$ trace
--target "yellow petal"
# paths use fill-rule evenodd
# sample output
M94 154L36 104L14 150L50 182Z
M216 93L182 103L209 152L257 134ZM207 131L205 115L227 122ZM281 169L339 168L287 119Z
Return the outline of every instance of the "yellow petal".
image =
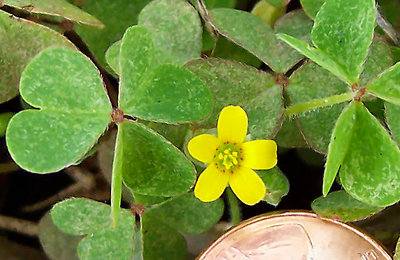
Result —
M199 199L204 202L210 202L215 200L219 198L227 186L229 177L229 173L223 173L216 168L212 163L202 172L197 181L194 191L195 196Z
M228 141L232 143L240 143L244 142L246 136L248 124L248 119L245 111L239 106L226 106L221 112L219 116L217 129L218 131L218 139L224 142Z
M243 160L241 165L254 169L270 169L274 167L277 163L277 147L276 143L272 140L254 140L256 141L251 141L243 143L242 146L243 151L242 156Z
M202 162L208 163L212 162L214 156L219 143L218 138L212 135L208 134L203 134L195 137L189 141L188 146L188 150L191 156L196 159Z
M257 203L265 197L266 192L266 188L264 183L260 177L254 171L249 168L242 166L235 171L231 176L229 180L229 184L232 190L240 200L244 203L249 205L253 205Z

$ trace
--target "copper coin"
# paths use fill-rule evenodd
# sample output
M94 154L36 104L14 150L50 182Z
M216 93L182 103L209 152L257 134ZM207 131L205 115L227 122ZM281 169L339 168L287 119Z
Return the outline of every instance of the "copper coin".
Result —
M266 260L270 259L283 260L385 260L392 259L382 246L364 233L349 225L330 219L323 218L313 213L292 211L258 216L243 222L230 230L218 239L197 258L200 260L228 260L232 259L239 260Z

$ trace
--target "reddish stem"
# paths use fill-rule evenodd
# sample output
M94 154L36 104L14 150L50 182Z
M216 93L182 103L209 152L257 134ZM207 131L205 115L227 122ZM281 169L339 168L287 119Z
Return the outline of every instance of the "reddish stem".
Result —
M118 109L114 109L111 114L112 121L116 123L116 124L120 124L121 123L125 120L123 111L117 108Z
M144 206L140 204L135 204L133 205L132 205L131 209L130 209L133 215L143 216L142 215L144 214L145 210Z
M276 76L275 81L276 83L284 88L288 86L289 82L289 80L285 75L284 73L277 73Z

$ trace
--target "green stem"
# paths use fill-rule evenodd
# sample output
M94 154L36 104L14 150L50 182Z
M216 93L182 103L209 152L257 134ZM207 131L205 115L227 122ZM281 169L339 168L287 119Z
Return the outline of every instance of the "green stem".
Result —
M335 95L324 98L312 100L313 101L298 104L288 107L285 111L285 115L289 117L298 114L302 112L313 110L324 107L329 106L348 101L352 99L353 99L355 94L352 92L349 92L338 95Z
M231 189L231 188L228 187L227 190L227 195L229 207L230 208L231 218L232 225L237 225L241 220L239 204L239 202L237 198L233 193Z
M121 143L121 132L119 128L118 130L114 154L112 174L111 187L111 207L112 225L113 229L115 229L117 225L120 210L120 206L122 195L122 173L120 165L120 160L118 160L118 153L119 149L118 148Z

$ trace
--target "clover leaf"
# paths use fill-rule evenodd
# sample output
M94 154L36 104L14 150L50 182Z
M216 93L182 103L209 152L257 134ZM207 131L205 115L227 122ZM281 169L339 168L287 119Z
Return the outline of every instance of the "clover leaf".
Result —
M105 90L98 70L91 61L79 52L67 49L54 48L56 49L47 49L34 58L24 71L21 77L20 92L26 102L37 109L29 109L18 113L10 121L6 135L7 146L12 157L22 168L35 173L44 173L55 172L75 163L89 151L106 129L111 120L111 105Z
M362 103L357 102L354 104L355 108L353 115L349 120L354 122L351 138L348 143L347 153L345 158L342 163L339 173L342 185L348 193L356 199L368 204L383 207L393 204L400 200L400 192L398 188L400 181L400 176L398 173L400 170L400 150L387 131L373 115L366 109Z
M376 213L382 209L381 207L373 206L363 203L355 199L343 190L330 193L325 197L320 197L314 200L311 205L312 209L318 214L324 217L338 219L343 222L356 221L364 219Z
M110 213L111 209L108 205L87 199L79 198L72 198L61 202L55 205L51 211L51 216L54 223L60 230L68 234L75 235L88 235L80 241L78 248L78 254L81 259L99 259L99 257L106 259L131 259L133 251L134 227L134 217L129 210L121 210L120 215L120 221L115 229L111 229L111 222Z
M210 11L210 21L214 28L222 35L248 51L265 63L275 72L280 73L285 73L301 59L301 55L294 54L289 47L277 39L273 30L270 26L260 18L250 13L238 10L225 8L217 8ZM309 41L309 33L311 29L311 21L301 12L294 12L286 15L277 22L275 29L278 32L293 33L298 37L306 41Z
M195 181L195 171L194 167L186 157L175 147L168 141L150 129L139 123L127 121L119 124L116 144L115 167L119 168L115 170L122 172L125 184L135 193L145 195L160 196L167 197L184 193L192 187Z
M69 3L65 0L56 0L58 1L50 0L2 0L3 4L13 7L17 8L37 14L42 14L49 15L66 18L66 19L93 26L102 27L104 26L98 19L85 12L79 8Z
M128 115L148 120L161 122L178 123L193 121L203 118L208 114L212 106L212 98L210 93L201 80L187 69L177 65L167 64L157 65L155 53L151 36L145 28L140 26L133 26L126 31L121 44L120 59L121 80L120 85L119 108Z
M328 105L324 107L320 106L316 109L311 109L303 112L297 113L296 117L298 118L300 128L309 145L315 150L321 153L327 152L331 134L336 121L346 104L344 103L339 103L332 106L328 101L335 96L339 96L345 93L349 93L351 99L351 91L347 84L340 80L331 73L313 62L309 61L290 75L290 83L286 89L292 106L300 106L320 100ZM392 65L392 60L389 47L381 40L375 39L370 47L369 52L363 67L363 71L360 77L360 86L363 86ZM329 82L329 84L324 84L321 82Z
M280 38L301 53L314 61L321 66L327 69L344 81L352 85L358 82L361 72L363 63L367 55L368 48L372 41L375 25L376 12L374 0L357 0L353 1L341 0L327 0L321 8L316 16L311 34L312 43L315 47L310 47L307 43L287 34L277 34Z
M3 45L0 49L0 102L2 103L12 99L18 95L18 89L21 73L30 60L41 51L52 46L65 47L73 49L76 47L65 37L46 27L27 20L14 17L0 9L0 24L2 25L0 29L0 41ZM30 40L34 38L34 41Z
M146 209L141 218L141 227L136 236L141 238L143 242L136 248L137 254L145 259L153 260L164 259L185 259L185 251L186 243L182 234L199 234L211 228L221 217L223 213L223 203L221 199L210 203L203 203L196 199L193 193L188 193L163 202Z
M105 204L82 198L73 198L57 203L51 211L51 216L54 223L62 232L77 236L86 235L80 242L77 248L80 259L96 259L100 257L106 259L131 259L137 257L151 260L166 259L185 259L185 251L186 243L182 234L198 234L211 228L221 217L223 213L223 203L221 199L211 203L203 203L197 200L191 192L145 209L144 213L141 217L140 227L135 230L134 217L131 212L125 209L121 210L120 220L115 229L111 229L110 207Z
M154 50L155 63L159 64L168 63L183 65L189 60L200 57L201 51L201 43L202 31L200 18L195 10L187 1L179 0L154 0L144 7L140 13L139 18L138 25L146 28L150 34L153 42Z

